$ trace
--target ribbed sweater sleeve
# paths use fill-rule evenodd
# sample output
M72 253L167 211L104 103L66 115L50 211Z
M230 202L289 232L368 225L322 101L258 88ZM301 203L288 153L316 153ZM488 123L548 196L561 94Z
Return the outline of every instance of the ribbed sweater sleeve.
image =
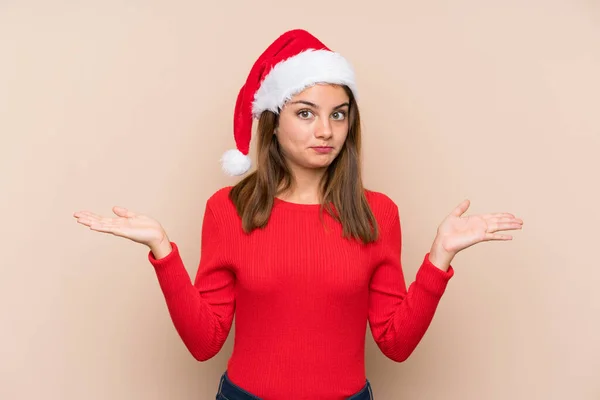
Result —
M429 253L426 254L413 282L407 290L401 263L401 254L402 240L398 208L391 200L381 211L381 240L375 253L376 268L370 283L369 304L369 323L373 337L383 354L394 361L401 362L408 358L421 340L429 326L449 280L455 274L451 266L446 272L438 268L429 261Z
M235 275L229 267L223 247L224 242L215 215L207 202L203 220L201 239L201 256L194 284L185 268L177 245L171 241L173 251L161 259L156 259L151 251L148 255L149 262L153 265L173 323L185 345L196 360L205 361L216 355L222 347L230 331L235 310Z

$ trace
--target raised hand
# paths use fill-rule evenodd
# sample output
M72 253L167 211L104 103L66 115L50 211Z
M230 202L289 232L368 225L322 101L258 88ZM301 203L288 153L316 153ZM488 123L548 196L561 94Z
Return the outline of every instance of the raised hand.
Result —
M500 231L517 230L522 229L523 223L522 219L516 217L510 213L491 213L468 216L463 216L470 204L470 200L464 200L445 218L438 228L436 237L431 251L430 258L433 263L445 269L453 257L459 252L478 243L488 241L505 241L514 239L511 235L500 233Z
M118 216L113 218L103 217L88 211L78 211L73 214L78 223L87 226L92 230L126 238L138 243L146 245L152 249L168 241L167 235L159 222L147 216L141 214L137 214L125 208L116 206L111 210Z

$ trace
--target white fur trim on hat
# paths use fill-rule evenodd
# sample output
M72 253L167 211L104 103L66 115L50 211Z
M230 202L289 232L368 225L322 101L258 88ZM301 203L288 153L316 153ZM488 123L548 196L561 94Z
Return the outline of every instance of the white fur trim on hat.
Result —
M251 165L251 160L249 156L245 155L237 149L231 149L226 151L223 155L221 159L222 168L224 172L231 176L237 176L242 175L250 169Z
M310 86L319 83L326 83L346 85L351 89L355 97L357 97L355 77L354 71L350 63L338 53L327 50L315 50L309 49L285 60L274 66L264 79L254 96L252 107L252 114L257 119L263 111L268 110L278 113L279 109L296 94Z

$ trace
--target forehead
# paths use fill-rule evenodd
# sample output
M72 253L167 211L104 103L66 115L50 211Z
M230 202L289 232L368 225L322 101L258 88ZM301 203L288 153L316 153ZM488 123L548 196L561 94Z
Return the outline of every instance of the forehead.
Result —
M301 92L294 95L291 99L292 102L300 100L308 101L320 105L331 105L336 106L350 99L343 86L330 84L316 84L305 89Z

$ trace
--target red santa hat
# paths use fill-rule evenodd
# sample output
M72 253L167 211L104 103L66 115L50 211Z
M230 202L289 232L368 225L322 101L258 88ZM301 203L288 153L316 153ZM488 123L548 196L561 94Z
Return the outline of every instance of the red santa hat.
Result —
M317 83L325 83L347 85L357 98L357 94L354 71L350 63L338 53L332 51L307 31L300 29L295 29L283 33L261 54L254 64L245 83L239 91L235 107L233 124L236 147L225 152L221 159L223 171L231 176L242 175L250 169L251 161L248 155L249 151L253 118L259 118L261 113L267 109L277 114L280 109L292 96Z

